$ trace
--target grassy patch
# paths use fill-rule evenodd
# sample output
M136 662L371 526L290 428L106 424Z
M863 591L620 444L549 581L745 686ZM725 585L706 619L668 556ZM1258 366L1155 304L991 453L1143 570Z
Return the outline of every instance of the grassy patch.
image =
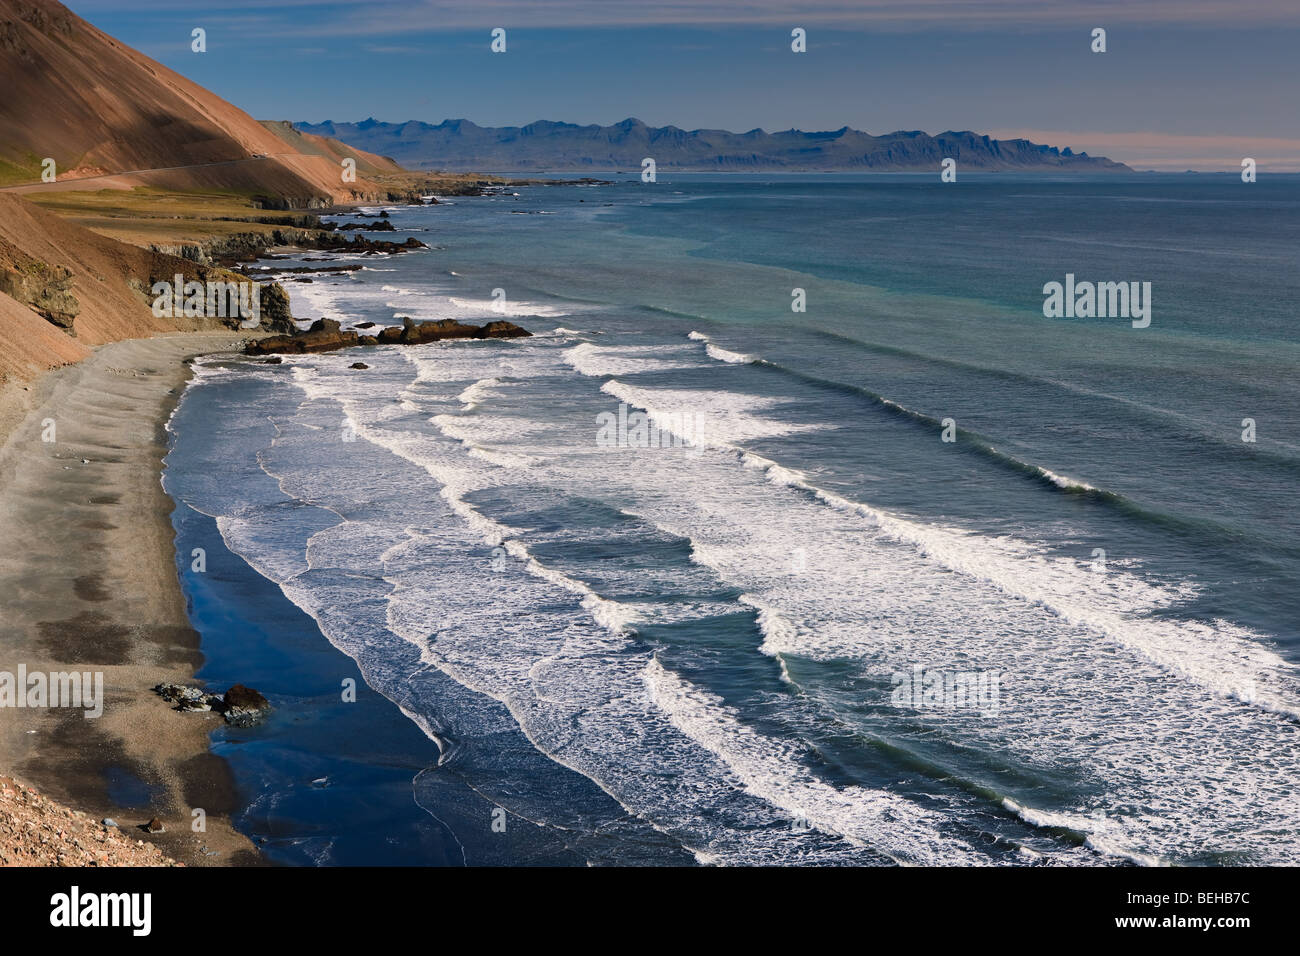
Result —
M136 245L174 245L241 233L270 231L278 225L292 225L301 212L268 210L255 207L250 196L232 192L178 192L142 187L131 190L61 191L27 193L24 198L99 234Z

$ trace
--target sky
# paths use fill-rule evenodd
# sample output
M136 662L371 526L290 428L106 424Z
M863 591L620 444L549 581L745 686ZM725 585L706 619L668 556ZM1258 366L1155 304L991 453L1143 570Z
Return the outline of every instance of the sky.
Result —
M609 125L631 116L655 126L813 131L851 126L868 132L970 130L1106 155L1142 169L1239 169L1242 157L1256 158L1261 171L1300 171L1300 0L660 0L188 0L68 0L69 7L101 29L217 93L260 119L357 121L369 117L394 122L464 118L485 126L522 125L540 119ZM807 53L791 52L791 29L806 30ZM505 29L506 52L491 52L492 29ZM1092 52L1093 29L1106 29L1106 53ZM206 53L191 50L191 31L206 30Z

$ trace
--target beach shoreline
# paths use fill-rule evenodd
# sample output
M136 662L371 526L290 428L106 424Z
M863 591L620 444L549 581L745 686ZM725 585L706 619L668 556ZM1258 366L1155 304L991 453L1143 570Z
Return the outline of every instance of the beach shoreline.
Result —
M216 713L177 713L151 690L161 682L190 682L204 661L177 575L171 502L160 479L167 443L166 424L191 376L187 358L238 349L250 336L236 332L186 332L105 344L84 361L52 370L29 384L9 383L4 388L6 415L0 421L0 513L0 587L6 595L6 616L0 623L0 671L50 674L73 671L103 675L102 716L88 717L84 708L44 706L0 708L0 770L94 819L113 818L131 839L142 839L186 865L256 864L262 855L229 821L239 804L227 762L210 751L209 735L222 722ZM149 835L139 827L156 816L166 829Z

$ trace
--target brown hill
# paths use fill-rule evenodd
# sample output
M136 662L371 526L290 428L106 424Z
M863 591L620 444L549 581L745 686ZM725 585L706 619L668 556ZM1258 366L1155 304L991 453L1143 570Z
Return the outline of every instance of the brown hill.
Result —
M39 182L43 158L54 158L61 181L129 172L131 182L167 189L219 189L266 197L271 203L305 206L374 198L385 192L365 177L401 171L393 161L319 137L280 128L285 124L263 124L212 93L103 33L54 0L0 0L0 138L0 184ZM341 159L350 156L357 160L357 182L343 182Z

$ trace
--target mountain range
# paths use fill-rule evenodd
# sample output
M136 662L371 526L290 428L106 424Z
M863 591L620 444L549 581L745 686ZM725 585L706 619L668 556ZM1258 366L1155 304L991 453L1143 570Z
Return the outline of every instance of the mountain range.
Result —
M1124 164L1022 139L998 140L969 131L948 131L934 135L919 131L902 131L876 136L848 127L822 132L752 130L742 133L708 129L684 130L674 126L652 127L632 117L610 126L541 121L520 127L483 127L464 119L447 120L435 125L423 122L387 123L370 118L358 123L294 123L303 132L337 139L353 147L386 156L410 168L457 170L565 171L640 170L643 158L654 158L657 168L696 171L896 171L937 169L944 158L955 158L959 168L985 170L1048 170L1131 172Z

